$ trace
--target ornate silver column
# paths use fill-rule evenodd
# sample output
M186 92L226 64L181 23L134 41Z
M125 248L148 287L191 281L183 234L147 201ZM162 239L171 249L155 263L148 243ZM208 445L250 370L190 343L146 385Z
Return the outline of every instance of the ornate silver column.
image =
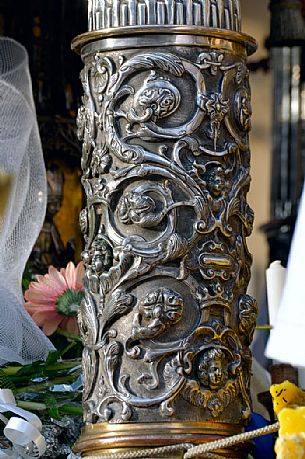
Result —
M85 347L83 361L85 381L84 402L86 426L77 447L85 455L96 453L107 455L111 452L190 441L196 443L242 431L251 413L249 386L251 359L250 348L257 310L256 302L246 294L250 273L251 258L245 241L252 231L253 213L246 201L250 180L248 135L250 128L251 105L246 56L255 50L255 40L240 33L239 0L97 0L89 4L89 32L76 38L73 45L82 55L85 66L81 76L85 94L78 118L79 137L83 140L82 179L88 204L81 214L81 225L85 236L86 294L80 317ZM232 458L244 457L242 449L223 453Z

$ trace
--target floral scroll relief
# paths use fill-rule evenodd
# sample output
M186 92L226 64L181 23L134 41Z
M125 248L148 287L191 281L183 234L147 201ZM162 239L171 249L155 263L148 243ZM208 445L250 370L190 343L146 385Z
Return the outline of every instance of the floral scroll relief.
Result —
M195 59L188 59L176 49L172 52L130 52L125 55L96 53L86 58L82 79L85 93L77 121L79 137L83 139L82 180L87 198L87 207L82 211L80 219L86 245L83 255L86 266L87 293L81 309L80 321L85 344L85 357L91 365L85 365L85 421L125 422L141 415L141 410L159 407L160 416L177 416L176 408L182 399L190 403L190 409L203 409L210 419L227 422L228 408L242 395L241 412L245 418L251 409L247 392L249 367L247 349L254 324L254 307L245 295L251 259L244 240L252 230L253 214L245 199L250 183L248 140L251 110L247 70L243 61L219 51L199 50ZM191 96L189 103L185 103L185 86ZM207 371L206 364L208 360L214 363Z

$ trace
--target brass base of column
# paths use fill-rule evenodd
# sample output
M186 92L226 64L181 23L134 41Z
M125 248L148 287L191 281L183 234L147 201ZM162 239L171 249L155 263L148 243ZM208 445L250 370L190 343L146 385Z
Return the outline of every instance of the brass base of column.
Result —
M103 423L92 425L88 425L83 428L81 437L75 446L74 451L82 454L83 457L98 455L100 456L137 450L142 449L185 443L191 443L195 445L228 437L243 432L242 426L222 423L192 422L180 423L172 422L165 423L142 423L108 424ZM216 452L227 458L234 459L241 459L245 458L250 448L249 443L243 443L234 448L224 449ZM165 459L183 459L183 453L175 452L168 455Z

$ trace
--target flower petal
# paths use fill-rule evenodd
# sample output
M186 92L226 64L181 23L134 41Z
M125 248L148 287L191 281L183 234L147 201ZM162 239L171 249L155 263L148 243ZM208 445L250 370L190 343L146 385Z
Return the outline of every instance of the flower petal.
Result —
M75 266L73 262L69 262L66 268L67 269L61 269L61 273L65 278L69 288L75 288L76 279Z
M60 324L62 320L62 317L58 318L60 319L53 318L55 319L50 319L44 324L42 329L46 336L50 336L51 335L56 331Z
M53 286L50 286L47 281L48 280L44 278L44 281L32 282L30 284L29 288L34 290L44 292L47 294L57 294L57 292L59 289Z
M33 314L32 317L36 324L41 328L42 328L44 333L48 336L52 335L55 332L59 325L62 320L61 316L55 312L51 312L38 311Z
M29 289L32 290L32 289L37 291L38 290L45 293L45 294L54 295L58 296L59 295L63 292L65 288L53 278L53 276L50 277L48 273L44 276L37 276L38 281L30 283Z
M41 292L33 291L33 289L30 289L26 291L24 296L26 300L32 303L35 303L39 305L50 305L54 304L57 298L57 296L52 296L48 295L46 296L42 293Z
M44 278L44 281L40 284L43 286L49 289L53 289L51 290L58 295L62 294L66 287L65 288L60 284L52 278L51 279L47 273Z
M53 320L61 321L62 319L56 312L36 311L32 316L33 319L39 327L43 326L46 323L50 321L55 321Z
M56 311L54 305L46 306L48 305L41 305L29 302L24 304L25 309L29 312L28 313L32 315L33 314L37 312L46 312L48 313Z
M83 282L85 274L85 269L84 264L81 260L77 266L75 272L76 270L75 275L76 279L75 280L75 289L83 289Z
M25 308L39 326L43 327L43 331L48 335L52 334L57 328L59 324L72 333L78 334L79 332L76 318L69 317L65 317L57 312L57 303L59 296L69 289L79 291L83 287L82 282L84 274L84 265L81 261L76 268L71 261L65 269L58 270L53 266L49 266L48 273L43 276L38 274L36 277L37 281L31 282L29 288L25 293Z
M43 297L47 298L53 295L57 295L56 291L45 284L43 283L41 283L35 282L31 283L28 289L28 292L39 292L39 294L45 296Z
M68 332L75 335L79 335L79 329L76 316L72 318L68 318L65 324L62 324L63 328Z
M53 266L49 266L48 274L45 276L48 281L50 284L48 285L55 285L57 289L61 289L61 291L67 290L68 286L65 277L55 268Z

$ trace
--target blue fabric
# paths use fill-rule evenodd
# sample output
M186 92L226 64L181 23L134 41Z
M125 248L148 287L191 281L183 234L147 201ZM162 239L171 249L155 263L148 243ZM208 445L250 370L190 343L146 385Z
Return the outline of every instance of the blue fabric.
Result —
M274 445L276 434L272 433L262 437L258 437L254 439L255 447L254 451L253 451L252 455L254 459L274 459ZM267 420L257 413L253 413L251 421L246 430L249 431L255 430L269 425L270 424Z

